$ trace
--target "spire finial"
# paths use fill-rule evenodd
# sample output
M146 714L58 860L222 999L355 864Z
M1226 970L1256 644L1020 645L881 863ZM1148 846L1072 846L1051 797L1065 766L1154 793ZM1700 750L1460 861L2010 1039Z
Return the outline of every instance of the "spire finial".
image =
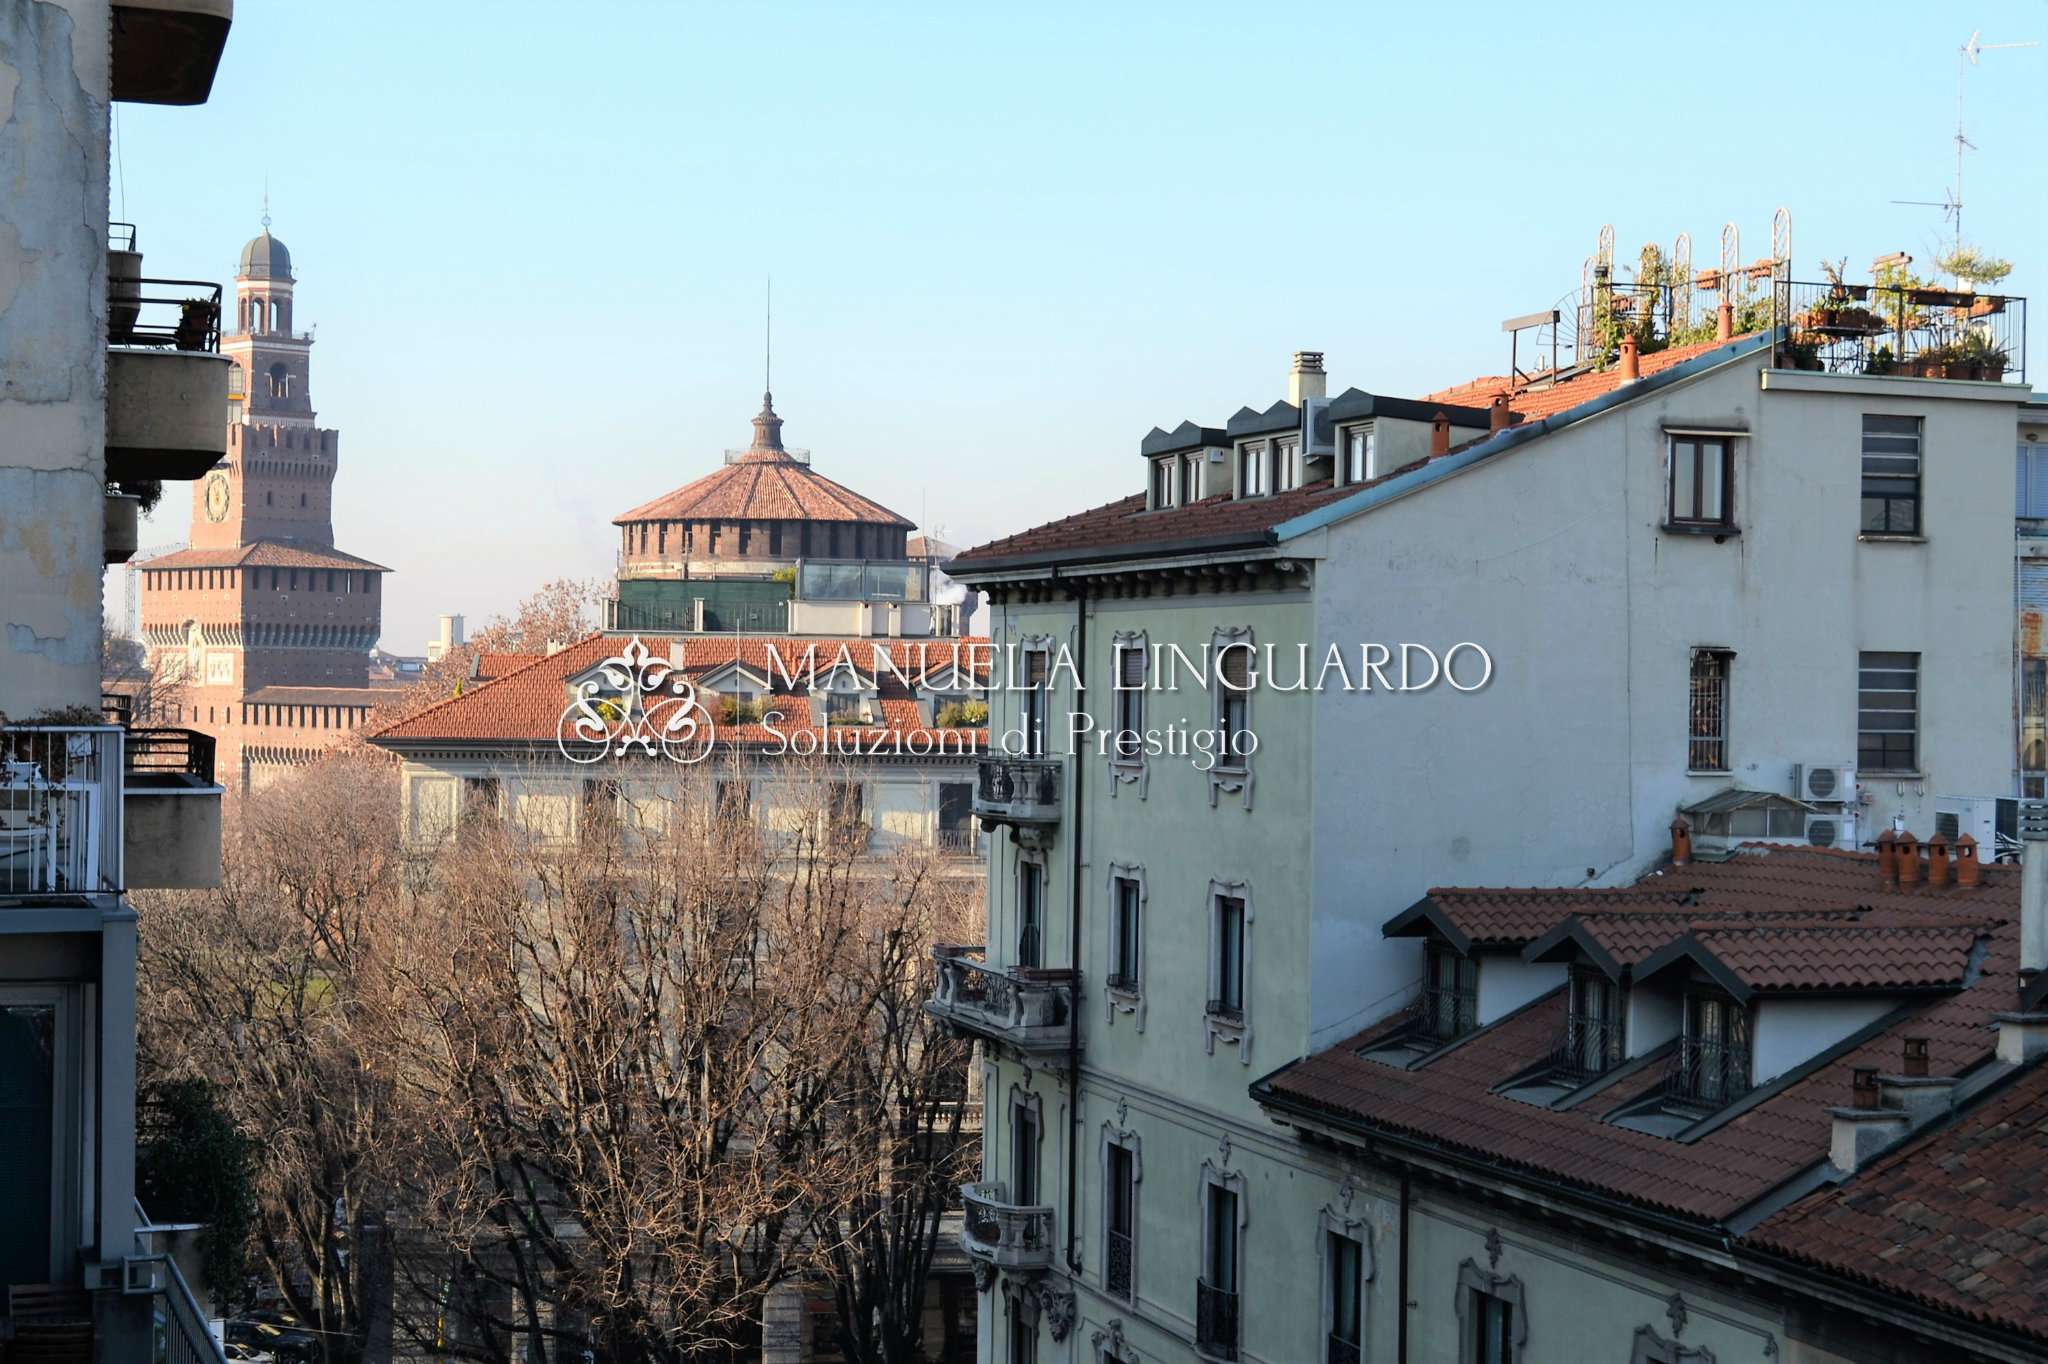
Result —
M269 193L267 172L264 183L263 200L263 212L261 218L261 224L266 234L268 233L272 220L269 209Z
M767 277L764 310L764 396L772 394L772 274Z

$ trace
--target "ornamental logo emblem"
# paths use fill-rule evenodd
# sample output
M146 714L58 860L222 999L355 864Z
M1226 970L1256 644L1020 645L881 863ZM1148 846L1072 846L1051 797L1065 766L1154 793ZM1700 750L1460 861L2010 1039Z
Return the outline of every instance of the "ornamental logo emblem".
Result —
M653 654L636 634L621 654L604 660L589 677L576 685L558 723L557 747L570 761L588 765L608 757L621 758L634 751L688 765L702 760L713 748L714 725L694 686L664 657Z

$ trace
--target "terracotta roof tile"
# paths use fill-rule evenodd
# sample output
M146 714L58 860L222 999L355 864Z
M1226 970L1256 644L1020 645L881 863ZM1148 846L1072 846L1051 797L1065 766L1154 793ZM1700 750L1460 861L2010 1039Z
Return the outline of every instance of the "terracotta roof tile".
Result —
M1966 921L1910 924L1854 923L1695 926L1692 938L1752 989L1774 991L1826 989L1955 987L1963 983L1974 945L1990 929L1988 924Z
M235 567L266 567L363 570L386 573L392 570L367 560L326 547L303 546L282 542L260 540L239 546L215 549L195 548L176 551L137 563L137 568L170 569Z
M1981 887L1889 890L1882 886L1873 855L1804 848L1752 848L1729 861L1663 869L1639 880L1631 891L1685 891L1695 900L1682 915L1641 905L1590 915L1639 957L1658 939L1698 924L1705 932L1728 931L1726 915L1757 915L1752 934L1789 920L1821 934L1850 913L1875 929L1906 933L1901 953L1845 953L1852 974L1892 961L1915 962L1924 948L1947 970L1958 942L1988 932L1985 957L1965 988L1910 1003L1894 1026L1691 1141L1667 1140L1605 1122L1602 1115L1661 1082L1654 1065L1573 1109L1544 1109L1490 1091L1494 1085L1543 1058L1560 1034L1566 1007L1562 989L1411 1071L1364 1058L1359 1050L1403 1025L1393 1018L1280 1071L1261 1087L1278 1101L1403 1135L1646 1205L1711 1221L1725 1218L1826 1156L1831 1127L1828 1108L1849 1103L1852 1067L1897 1068L1902 1035L1929 1038L1932 1074L1958 1074L1985 1060L1992 1049L1991 1016L2013 1005L2018 955L2018 867L1986 866ZM1552 925L1583 911L1588 891L1434 891L1431 896L1467 897L1508 918L1498 930L1510 944L1533 925L1537 906L1549 905Z
M954 657L956 644L962 668L986 676L989 660L987 639L864 640L699 635L641 637L654 655L666 657L672 644L681 644L683 673L698 677L737 659L758 671L767 672L771 650L777 658L772 677L779 686L787 676L808 679L812 661L822 677L845 651L865 675L872 669L882 723L870 726L830 726L834 734L889 732L978 751L986 747L986 729L928 729L920 726L917 699L898 676L914 679ZM550 655L503 656L508 668L490 681L372 733L378 743L485 742L552 745L568 698L568 681L625 648L625 638L598 633ZM715 726L720 743L765 744L800 732L821 735L828 727L810 725L806 699L779 695L784 718L774 722ZM876 650L894 662L894 667L875 667Z
M613 520L618 525L647 521L730 519L836 521L914 527L911 521L788 457L769 457L765 451L758 457L749 456L624 513Z

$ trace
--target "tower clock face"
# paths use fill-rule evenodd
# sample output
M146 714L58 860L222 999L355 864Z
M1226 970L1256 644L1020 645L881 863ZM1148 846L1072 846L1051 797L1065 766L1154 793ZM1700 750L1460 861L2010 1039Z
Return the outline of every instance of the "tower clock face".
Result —
M228 513L229 501L229 485L226 473L216 472L208 477L205 492L205 511L208 519L214 522L222 522Z

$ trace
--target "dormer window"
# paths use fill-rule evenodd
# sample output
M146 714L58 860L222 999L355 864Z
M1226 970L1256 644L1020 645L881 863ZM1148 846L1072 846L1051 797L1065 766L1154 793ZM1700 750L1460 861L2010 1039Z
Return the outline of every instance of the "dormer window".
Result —
M1376 438L1374 429L1370 424L1348 428L1344 436L1342 481L1347 484L1364 483L1376 476Z
M1426 949L1423 989L1418 1004L1418 1030L1436 1041L1449 1041L1474 1031L1477 1025L1477 962L1445 945L1433 942Z
M1198 501L1203 496L1200 481L1203 456L1198 452L1191 452L1180 456L1179 504L1186 505Z
M1564 1036L1555 1056L1559 1073L1572 1078L1590 1079L1621 1063L1625 1055L1625 1013L1622 993L1617 984L1599 971L1584 967L1574 967L1569 978L1570 998Z
M1254 441L1243 446L1239 453L1238 496L1247 498L1266 495L1270 487L1268 464L1269 448L1265 441Z
M1285 492L1300 487L1302 479L1302 469L1299 437L1276 440L1274 457L1275 473L1274 487L1276 491Z
M1174 483L1175 461L1171 459L1158 459L1151 462L1151 508L1163 509L1174 505Z
M1726 993L1703 986L1688 988L1683 1003L1683 1031L1664 1086L1667 1098L1678 1103L1715 1110L1747 1092L1751 1086L1752 1061L1747 1010Z

